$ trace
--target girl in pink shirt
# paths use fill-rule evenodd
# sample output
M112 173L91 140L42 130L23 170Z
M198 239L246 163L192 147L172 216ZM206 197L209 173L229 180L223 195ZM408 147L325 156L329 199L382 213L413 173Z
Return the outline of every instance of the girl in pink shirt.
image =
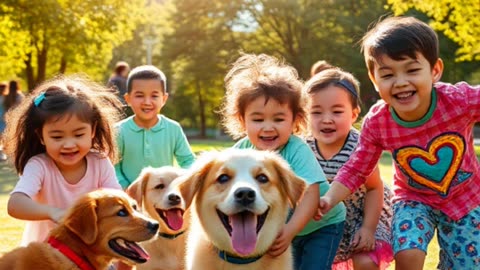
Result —
M101 188L121 188L116 178L112 162L116 156L116 150L113 125L119 118L121 104L114 94L108 90L83 78L71 77L59 77L38 87L17 107L6 115L7 127L5 137L6 153L10 155L20 178L10 196L8 203L8 214L15 218L27 220L21 245L24 246L33 241L43 241L54 226L63 216L66 209L79 195Z

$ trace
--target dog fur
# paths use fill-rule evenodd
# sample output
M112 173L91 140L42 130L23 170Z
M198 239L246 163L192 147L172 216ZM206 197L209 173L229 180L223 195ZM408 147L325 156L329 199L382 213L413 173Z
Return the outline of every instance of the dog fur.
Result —
M294 174L287 163L278 155L272 152L251 150L230 149L220 152L203 153L188 173L175 181L173 185L177 187L175 192L179 192L190 209L192 218L187 239L187 257L186 270L216 270L227 269L231 270L244 269L252 270L263 269L273 269L278 270L293 269L292 257L290 248L280 256L274 258L266 254L269 248L273 243L286 221L289 207L294 207L301 198L306 187L305 182ZM257 260L246 264L234 264L221 259L219 254L220 250L239 258L249 258L262 256Z
M144 263L148 258L148 254L135 243L151 239L156 235L158 228L158 223L136 211L136 202L124 192L119 190L102 189L82 195L70 208L61 222L48 234L65 245L95 269L106 269L115 260L120 260L129 264ZM58 269L80 269L75 263L47 242L32 242L28 246L15 249L4 255L0 260L0 270Z
M151 241L143 242L142 245L151 256L150 260L144 264L135 266L139 270L180 270L184 269L187 223L182 221L185 217L188 220L189 213L185 213L185 205L181 197L174 194L169 195L169 187L171 182L182 174L185 170L169 166L165 166L158 168L147 167L143 169L139 177L127 188L127 193L139 203L142 213L151 218L155 219L159 224L159 236Z

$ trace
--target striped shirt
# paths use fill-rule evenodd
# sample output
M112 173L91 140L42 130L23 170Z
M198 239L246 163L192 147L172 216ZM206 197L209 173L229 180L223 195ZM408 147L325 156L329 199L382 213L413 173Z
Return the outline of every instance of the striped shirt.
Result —
M346 162L350 157L358 143L359 132L355 129L352 128L349 133L345 142L340 151L331 158L327 160L321 155L316 142L315 138L311 137L307 138L306 141L314 153L316 158L321 166L328 180L332 181L338 171Z
M334 180L343 184L352 191L365 182L365 177L369 175L375 167L383 150L391 152L394 163L394 177L393 181L394 197L393 201L418 201L441 211L454 220L458 220L480 205L480 167L474 149L472 132L474 124L480 120L480 86L471 86L464 82L454 84L436 83L432 92L432 98L429 110L423 118L414 122L403 122L386 103L381 101L373 106L365 117L357 148L345 165L341 168Z

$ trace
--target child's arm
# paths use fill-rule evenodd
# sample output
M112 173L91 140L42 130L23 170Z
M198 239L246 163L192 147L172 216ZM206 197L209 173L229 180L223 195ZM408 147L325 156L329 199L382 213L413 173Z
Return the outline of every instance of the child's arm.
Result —
M177 161L177 162L181 168L187 169L192 165L195 160L195 156L191 149L186 136L180 128L179 135L178 133L176 142L177 141L174 154Z
M297 206L292 216L289 221L284 227L277 238L274 243L271 247L269 251L270 255L275 257L281 255L288 248L291 243L293 239L305 226L312 218L316 211L320 195L319 192L319 186L318 182L313 184L309 185L302 199Z
M326 194L319 199L318 211L313 218L316 220L320 220L323 215L327 213L336 205L348 197L352 192L344 185L338 182L333 181L329 189Z
M38 203L33 200L25 194L20 192L16 192L10 195L7 208L9 215L15 218L23 220L45 220L49 219L57 223L58 223L63 216L65 212L65 210Z
M355 234L352 246L358 251L373 250L375 246L375 233L383 207L384 199L384 189L383 182L381 179L378 165L372 174L367 177L365 185L367 190L365 197L363 219L362 225L358 232Z

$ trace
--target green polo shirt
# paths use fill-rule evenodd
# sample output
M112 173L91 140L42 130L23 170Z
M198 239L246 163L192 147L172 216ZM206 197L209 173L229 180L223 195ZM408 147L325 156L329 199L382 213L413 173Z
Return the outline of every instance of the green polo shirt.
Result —
M119 163L115 164L115 169L116 175L121 186L125 189L138 177L143 168L149 166L153 167L170 166L174 165L174 158L181 168L189 168L194 161L195 157L191 149L187 139L179 123L162 115L158 115L159 120L157 124L149 129L141 128L136 124L131 116L117 123L116 126L118 132L117 137L117 141L119 153L121 159Z

